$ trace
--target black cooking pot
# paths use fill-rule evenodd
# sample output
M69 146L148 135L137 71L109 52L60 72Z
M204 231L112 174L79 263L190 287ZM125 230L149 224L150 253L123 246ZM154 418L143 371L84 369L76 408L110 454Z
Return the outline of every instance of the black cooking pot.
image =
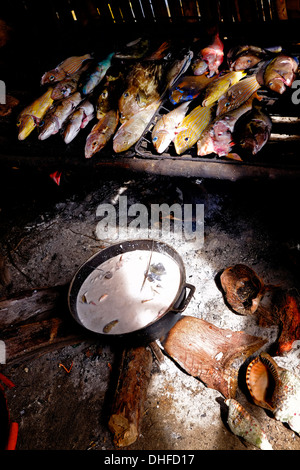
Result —
M69 309L72 315L77 322L85 328L90 329L80 318L78 312L78 305L77 301L80 289L86 279L104 262L118 255L137 250L143 250L151 252L157 252L169 256L178 266L180 273L180 280L177 291L170 305L160 317L141 328L121 334L107 333L98 333L96 334L111 341L117 340L117 342L124 341L131 344L144 344L154 341L158 339L162 340L169 330L174 326L189 303L194 293L195 289L193 285L186 283L186 276L184 264L179 254L169 245L163 242L151 239L138 239L125 241L111 246L102 250L98 253L94 255L81 266L75 275L69 287L68 299Z

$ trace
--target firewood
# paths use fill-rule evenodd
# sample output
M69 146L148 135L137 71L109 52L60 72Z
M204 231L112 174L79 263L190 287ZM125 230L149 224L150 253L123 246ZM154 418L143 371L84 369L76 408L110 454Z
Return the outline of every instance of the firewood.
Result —
M221 329L207 321L190 316L183 316L169 332L165 340L162 345L166 353L178 363L186 372L195 377L200 379L207 387L218 390L224 396L234 398L237 387L238 367L234 366L234 361L244 360L249 356L262 347L267 341L254 336L248 335L241 331L236 332L228 329Z
M60 308L66 304L67 294L67 286L61 285L63 286L58 286L27 290L14 295L8 296L0 299L0 330L2 330L13 325L24 323L40 317Z
M6 364L12 364L28 360L46 353L50 351L55 350L68 345L73 345L89 339L88 334L75 323L59 317L53 317L48 319L21 325L3 331L0 336L0 340L4 342L5 346Z
M108 426L113 435L113 442L118 447L126 447L134 443L137 439L140 432L140 428L144 411L144 405L147 395L147 390L150 379L153 357L149 348L140 345L139 347L126 349L122 352L119 374L110 416Z

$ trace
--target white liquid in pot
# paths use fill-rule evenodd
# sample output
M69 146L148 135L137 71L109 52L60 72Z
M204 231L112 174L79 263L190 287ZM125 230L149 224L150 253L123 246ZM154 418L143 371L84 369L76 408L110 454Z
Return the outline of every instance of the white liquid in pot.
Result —
M104 334L122 334L137 330L146 326L164 314L171 306L178 292L181 280L180 269L176 261L166 254L142 250L136 250L113 257L98 266L87 278L81 286L77 299L77 311L79 319L84 326L92 331Z

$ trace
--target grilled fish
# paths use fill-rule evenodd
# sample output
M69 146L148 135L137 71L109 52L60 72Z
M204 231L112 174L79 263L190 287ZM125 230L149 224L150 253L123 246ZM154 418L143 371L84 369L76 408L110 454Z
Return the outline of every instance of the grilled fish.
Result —
M41 82L42 86L43 84L56 82L64 79L70 76L79 70L84 62L93 58L90 54L86 54L82 56L73 56L68 58L62 62L53 69L47 72L42 76Z
M255 92L249 99L238 108L231 111L223 115L216 117L206 129L197 143L197 154L200 156L204 156L215 152L218 156L227 156L230 152L234 144L232 135L236 122L241 116L252 108L253 99L258 98Z
M77 92L64 99L57 102L47 113L45 117L43 126L41 126L41 130L38 137L39 140L45 140L53 134L57 134L66 120L75 109L82 100L81 93Z
M175 135L187 112L190 102L184 102L173 110L166 114L161 117L156 123L152 131L152 142L156 150L159 154L163 153L174 139Z
M91 158L95 154L104 148L114 134L118 124L119 120L119 114L118 110L110 110L95 124L87 138L85 148L85 158Z
M251 96L255 92L261 87L257 80L255 75L252 75L243 79L239 82L229 88L226 93L221 96L218 101L218 107L217 105L216 115L220 115L230 111L237 108Z
M228 89L228 88L232 86L242 79L247 73L241 71L237 72L233 72L229 72L224 74L225 75L220 76L210 83L205 89L202 104L202 106L209 106L216 102Z
M135 144L139 139L142 135L150 121L152 117L157 110L161 103L161 99L155 101L147 106L142 110L135 114L120 126L113 139L113 150L117 153L122 152L127 150Z
M205 107L197 106L184 118L181 124L179 132L175 135L174 144L176 152L179 155L189 149L197 142L200 137L202 133L209 124L211 120L212 116L212 110L210 106Z
M76 137L80 130L86 127L89 122L93 119L95 115L94 110L94 106L86 99L85 101L78 105L78 106L68 119L63 133L64 141L67 145Z
M19 127L18 136L18 140L24 140L33 130L41 121L47 112L53 104L53 100L51 96L53 88L49 87L47 91L43 95L37 99L31 104L24 109L18 116L17 125Z

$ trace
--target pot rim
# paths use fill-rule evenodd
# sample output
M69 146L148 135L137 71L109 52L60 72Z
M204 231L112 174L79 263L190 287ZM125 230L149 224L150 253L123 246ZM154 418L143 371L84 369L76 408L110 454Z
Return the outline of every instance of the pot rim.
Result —
M71 281L68 292L68 304L69 310L73 318L84 328L100 336L108 337L112 338L123 337L127 335L133 335L150 327L154 324L158 322L170 312L174 312L174 315L180 313L185 309L191 298L195 290L194 286L186 283L186 273L184 264L182 259L178 252L170 245L159 240L153 239L133 239L115 243L99 251L86 260L77 270ZM169 306L162 315L142 327L135 330L117 334L96 332L85 326L79 318L77 310L77 297L81 286L94 269L107 260L117 255L131 251L142 250L148 251L152 249L155 251L168 255L178 264L180 271L180 280L176 294ZM187 301L182 308L182 296L186 288L190 289L190 293L187 297ZM177 305L179 300L181 300L179 305Z

